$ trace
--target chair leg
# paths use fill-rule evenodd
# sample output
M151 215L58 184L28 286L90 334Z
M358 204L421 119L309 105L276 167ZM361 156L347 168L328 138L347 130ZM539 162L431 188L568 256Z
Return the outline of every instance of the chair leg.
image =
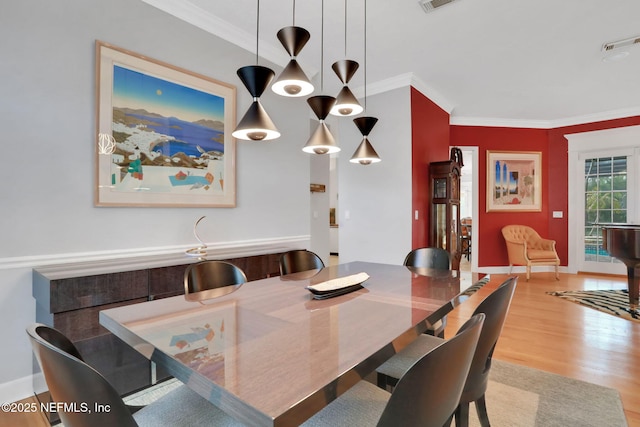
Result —
M476 410L478 415L479 420L482 427L490 427L490 423L488 417L486 406L485 397L483 394L479 399L475 401Z
M509 273L507 274L511 275L513 266L513 264L510 264L509 267Z
M531 267L528 265L527 264L526 271L526 281L529 281L531 272Z
M556 280L559 280L559 270L558 272L559 268L557 264L555 266L555 274Z
M456 409L455 414L455 423L456 427L469 427L469 403L467 402L463 403L461 402Z
M387 376L383 374L379 373L377 373L377 386L382 389L385 390L387 390Z

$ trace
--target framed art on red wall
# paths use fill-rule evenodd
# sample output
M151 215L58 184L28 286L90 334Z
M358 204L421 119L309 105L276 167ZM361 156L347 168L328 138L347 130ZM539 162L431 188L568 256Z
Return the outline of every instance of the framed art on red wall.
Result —
M487 212L502 211L525 211L532 212L541 211L542 206L541 163L541 152L493 151L487 151Z

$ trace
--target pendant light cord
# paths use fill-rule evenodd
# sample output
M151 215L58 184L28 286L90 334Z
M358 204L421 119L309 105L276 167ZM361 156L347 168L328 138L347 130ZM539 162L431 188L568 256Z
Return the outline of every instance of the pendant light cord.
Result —
M345 59L347 56L347 0L345 0L344 3L344 49L344 53Z
M367 107L367 0L364 0L364 110L366 113Z
M260 0L257 0L257 9L256 30L256 65L258 65L259 61L259 56L258 52L259 46L259 30L260 10Z
M293 0L293 26L295 26L295 14L296 4L295 0Z
M321 85L320 91L322 94L323 90L323 74L324 52L324 0L322 0L321 5L321 65L320 63L321 69L320 68Z

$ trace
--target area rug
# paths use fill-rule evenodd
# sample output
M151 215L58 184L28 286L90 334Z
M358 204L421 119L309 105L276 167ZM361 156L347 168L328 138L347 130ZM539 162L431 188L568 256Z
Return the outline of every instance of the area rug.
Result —
M488 414L492 427L565 427L569 426L592 427L625 427L627 424L619 394L617 390L548 373L538 370L493 359L486 399ZM142 405L150 403L181 384L178 380L172 379L125 398L128 404ZM475 408L472 403L470 410L470 427L480 427Z
M569 426L592 427L623 427L627 424L619 394L617 390L501 361L493 359L486 399L488 416L493 427L563 427ZM480 426L473 403L470 408L470 427Z
M628 290L579 290L577 291L567 291L547 292L548 294L562 298L572 302L578 303L586 306L606 313L615 315L628 320L640 321L640 311L637 309L633 310L629 307Z
M470 283L471 277L465 277L465 275L461 275L461 281L460 286L463 291L459 295L470 296L476 292L490 281L490 275L488 274L483 277L474 283L469 285L466 283Z

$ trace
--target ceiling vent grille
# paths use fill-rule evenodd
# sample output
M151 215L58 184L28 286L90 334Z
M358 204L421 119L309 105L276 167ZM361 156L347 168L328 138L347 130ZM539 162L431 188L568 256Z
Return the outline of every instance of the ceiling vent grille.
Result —
M419 0L418 2L426 13L428 13L432 12L437 8L445 5L454 1L455 0L433 0L429 1L425 0Z
M610 51L614 49L620 48L637 44L640 44L640 36L637 36L630 38L613 42L605 43L602 48L603 51Z

